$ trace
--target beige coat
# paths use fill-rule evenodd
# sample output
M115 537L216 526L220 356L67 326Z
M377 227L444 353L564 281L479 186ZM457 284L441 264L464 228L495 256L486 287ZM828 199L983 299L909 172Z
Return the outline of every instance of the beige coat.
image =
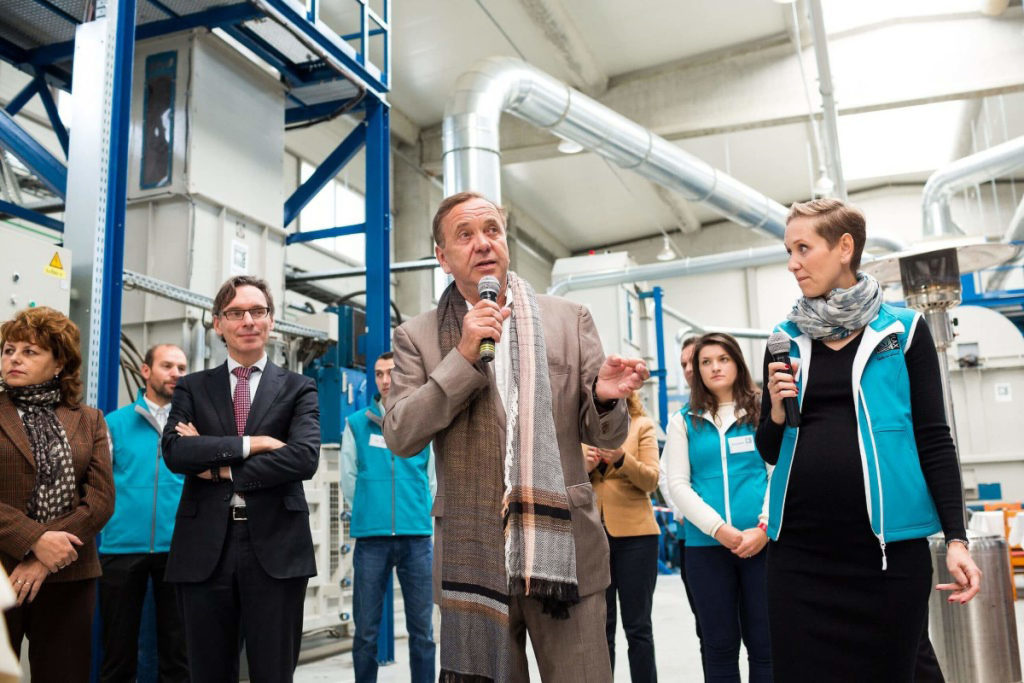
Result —
M661 533L654 516L651 494L658 486L659 474L659 457L654 425L650 417L642 416L632 420L627 438L623 444L624 455L618 466L606 466L604 473L595 467L590 477L597 496L599 510L609 535L616 537L627 536L656 535Z
M581 441L607 448L618 448L628 432L628 418L624 400L606 414L599 414L592 397L592 387L605 356L590 313L582 306L560 298L538 295L546 346L555 426L565 485L571 513L580 597L604 590L610 582L608 545L596 504L595 495L579 453ZM501 443L505 442L505 411L493 382L493 372L480 369L482 364L472 365L455 349L441 358L436 309L409 320L395 331L393 342L395 364L382 432L391 452L408 457L419 452L465 408L476 392L491 382L499 422ZM445 488L444 469L445 452L435 444L437 491L432 513L436 519L434 549L434 601L440 600L440 567L445 549L443 541Z

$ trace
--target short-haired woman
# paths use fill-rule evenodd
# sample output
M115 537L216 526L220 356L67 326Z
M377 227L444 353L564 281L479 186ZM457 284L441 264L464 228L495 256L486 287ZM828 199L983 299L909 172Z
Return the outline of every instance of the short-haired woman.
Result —
M627 642L631 683L652 683L657 681L652 622L653 596L657 580L660 531L654 516L651 494L657 486L659 474L658 446L653 421L647 416L638 393L634 391L626 399L631 422L627 438L619 448L612 450L583 445L584 455L609 543L611 583L606 591L606 633L613 674L615 666L616 615L620 611Z
M964 604L980 589L980 572L970 556L964 527L960 476L944 410L937 356L929 329L918 312L885 304L877 280L858 270L866 236L864 214L836 199L823 199L792 206L784 236L791 270L802 293L787 320L775 328L789 336L791 367L765 356L766 385L757 437L758 450L768 463L777 465L771 484L767 581L775 681L911 681L932 587L932 565L926 537L941 530L946 535L947 565L955 581L935 588L950 591L948 601ZM786 427L783 399L797 397L801 414L799 427Z
M29 661L31 680L41 682L85 682L90 679L91 631L97 578L101 573L94 538L113 512L114 494L107 431L101 412L80 403L80 337L76 325L62 313L46 307L24 309L0 327L2 392L0 396L0 558L17 595L17 606L5 613L12 648L19 653L23 636L30 641Z
M686 572L700 624L706 681L740 681L739 652L741 638L747 648L750 683L763 683L771 680L769 634L764 589L767 489L771 472L754 448L754 435L760 411L760 398L736 340L729 335L714 333L702 336L693 348L695 366L690 403L670 419L663 456L672 500L685 517Z

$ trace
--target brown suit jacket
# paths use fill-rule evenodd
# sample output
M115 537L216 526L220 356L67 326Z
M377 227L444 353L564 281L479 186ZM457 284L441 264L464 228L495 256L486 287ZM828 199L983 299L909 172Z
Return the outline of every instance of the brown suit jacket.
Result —
M632 420L627 438L622 445L624 452L623 458L618 464L595 469L591 472L590 479L597 496L598 505L606 530L612 537L650 535L658 535L660 531L655 519L650 494L658 487L659 471L659 457L654 424L648 416L642 416Z
M62 405L55 410L69 440L77 483L74 508L69 514L45 524L30 519L25 512L35 484L35 463L27 433L14 405L6 394L0 393L0 560L8 574L24 558L38 538L46 531L65 531L76 534L84 543L77 548L78 558L68 567L48 577L47 582L64 582L99 577L101 572L94 538L112 514L114 507L114 490L106 424L99 410L83 405L75 410Z
M579 453L581 440L608 448L618 448L628 432L628 418L624 400L602 415L593 402L592 386L605 357L598 334L587 308L563 299L541 295L538 299L545 339L555 425L576 550L577 578L581 597L604 590L610 582L608 545L596 506L594 492ZM501 443L505 441L505 412L493 382L493 374L482 362L472 365L456 350L441 358L436 308L405 323L395 331L393 343L395 363L382 432L391 452L409 457L418 453L463 410L478 390L491 383L499 421ZM437 491L432 513L435 517L434 574L434 601L440 598L440 569L443 556L443 523L445 494L444 465L445 453L435 445Z

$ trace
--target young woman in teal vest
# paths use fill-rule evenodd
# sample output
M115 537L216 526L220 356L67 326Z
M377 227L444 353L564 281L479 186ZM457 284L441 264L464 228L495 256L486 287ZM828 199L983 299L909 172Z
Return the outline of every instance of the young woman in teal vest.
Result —
M725 334L707 334L697 341L694 351L696 366L689 404L670 419L663 455L671 497L685 517L685 568L701 627L706 680L740 682L739 651L741 636L747 650L750 683L771 681L769 632L764 591L767 493L771 472L755 449L754 436L760 410L760 397L735 339Z
M918 646L931 650L926 636L927 606L932 589L932 566L926 537L941 530L947 539L947 565L955 582L935 587L950 592L948 601L962 604L973 598L980 586L980 573L968 551L962 509L962 490L953 444L946 421L937 359L930 331L918 312L885 304L877 281L858 269L866 237L864 214L838 200L820 199L791 207L784 242L790 255L789 266L802 293L785 322L775 328L790 337L790 365L765 359L766 386L757 436L758 450L768 463L776 465L771 483L767 585L775 681L919 681ZM797 397L801 414L799 427L786 427L783 398Z

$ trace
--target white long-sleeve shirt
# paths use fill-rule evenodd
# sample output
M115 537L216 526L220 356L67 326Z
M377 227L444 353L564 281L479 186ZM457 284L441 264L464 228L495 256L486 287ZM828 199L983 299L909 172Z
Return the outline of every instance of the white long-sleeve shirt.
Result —
M665 445L662 457L662 467L665 473L669 495L665 500L670 500L674 511L678 509L681 516L687 519L702 532L712 537L725 522L721 515L710 505L703 500L692 487L686 424L683 415L677 412L669 421ZM724 434L736 420L733 404L728 403L719 405L717 418L713 421L720 434ZM761 513L759 517L760 521L767 522L769 490L766 489ZM774 467L765 464L769 481Z

